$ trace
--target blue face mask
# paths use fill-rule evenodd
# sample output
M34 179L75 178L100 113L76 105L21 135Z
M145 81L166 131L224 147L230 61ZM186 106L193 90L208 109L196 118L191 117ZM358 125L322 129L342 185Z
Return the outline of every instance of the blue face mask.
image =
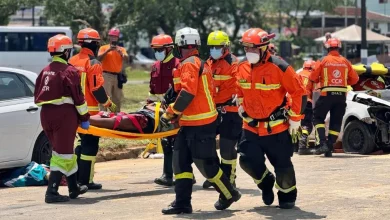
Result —
M156 51L155 54L155 58L159 61L163 61L164 60L166 56L165 51L161 51L161 52Z
M218 59L222 56L222 50L223 48L218 49L212 48L210 48L210 55L213 59L217 60Z

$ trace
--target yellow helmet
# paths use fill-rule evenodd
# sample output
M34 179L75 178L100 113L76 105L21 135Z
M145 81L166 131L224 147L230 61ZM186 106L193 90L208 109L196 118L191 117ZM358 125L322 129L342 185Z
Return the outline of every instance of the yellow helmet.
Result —
M221 31L214 31L209 34L207 41L207 45L212 46L229 46L230 44L229 36L225 32Z

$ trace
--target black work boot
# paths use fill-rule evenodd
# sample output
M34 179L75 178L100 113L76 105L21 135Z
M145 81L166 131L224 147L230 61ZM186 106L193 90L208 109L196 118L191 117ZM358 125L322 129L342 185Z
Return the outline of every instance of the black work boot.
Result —
M69 192L69 196L71 199L75 199L80 195L85 193L88 191L88 187L84 185L82 186L78 185L77 180L76 174L72 174L72 175L67 177L68 186Z
M231 194L232 194L232 198L229 199L225 199L220 196L218 200L214 205L214 207L218 210L224 210L230 207L233 203L238 201L241 197L241 193L238 190L234 189Z
M269 172L264 178L262 182L259 185L258 183L258 188L262 190L262 199L265 205L271 205L274 201L274 196L273 187L275 183L275 178L273 174Z
M191 205L183 206L179 206L181 207L176 206L176 201L174 201L166 208L162 209L162 213L165 214L169 215L176 214L191 214L193 212L192 207Z
M45 196L45 202L48 203L67 202L69 201L69 197L67 196L60 195L58 192L58 190L63 174L59 171L51 171L50 173L48 187Z
M171 176L170 178L168 177L167 176L164 172L161 177L155 179L154 182L159 185L166 186L173 186L173 179Z
M298 147L299 145L298 151L298 155L311 155L313 154L309 148L307 148L307 143L308 135L306 134L301 134L298 141Z
M90 183L89 183L85 186L87 186L89 190L98 190L102 189L102 184L92 182Z
M332 143L328 143L328 149L330 149L326 152L325 152L324 156L327 157L332 157L333 148L333 144Z
M207 180L205 180L202 186L204 189L208 189L208 188L212 187L212 183Z
M297 195L297 189L294 189L294 190L288 193L284 193L280 191L278 193L279 202L279 206L278 207L282 209L293 209L291 208L295 207L295 203Z
M79 181L80 185L84 185L88 187L89 190L98 190L102 189L102 185L97 183L91 182L90 183L91 172L93 172L95 171L91 168L94 166L94 162L87 160L80 159L78 162L78 183Z
M318 155L324 154L325 153L329 151L330 150L327 143L326 142L322 142L322 144L321 142L319 148L314 150L313 152L312 150L313 154Z

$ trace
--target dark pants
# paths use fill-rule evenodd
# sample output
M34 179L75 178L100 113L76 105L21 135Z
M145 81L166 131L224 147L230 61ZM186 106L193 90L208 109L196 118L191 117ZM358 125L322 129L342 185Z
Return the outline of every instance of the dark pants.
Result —
M302 128L298 144L299 144L299 148L306 148L308 145L308 137L311 133L313 128L313 114L312 103L310 102L308 102L305 109L304 113L305 117L304 118L301 122L301 128Z
M242 169L252 177L260 189L262 189L263 182L273 178L264 178L270 173L265 164L265 154L275 170L276 178L276 188L279 190L278 193L279 202L295 202L297 195L295 173L291 158L293 154L294 148L290 134L286 131L276 134L265 136L260 136L250 131L244 129L238 148L238 152L240 153L240 165Z
M162 140L162 144L164 157L163 166L163 172L167 178L173 178L173 170L172 166L173 156L173 148L174 144L175 136L169 136L171 137L163 138Z
M242 129L242 118L235 112L226 112L225 114L219 113L220 120L217 129L217 134L219 134L219 140L221 160L221 168L224 173L229 179L231 183L235 183L236 173L237 155L236 146L240 138Z
M216 190L219 192L222 199L231 199L232 197L233 187L229 181L228 177L225 176L218 163L218 156L216 150L216 122L201 126L185 126L181 127L178 133L174 144L173 159L173 168L175 175L176 182L175 183L175 188L176 198L175 207L188 206L191 204L191 200L193 180L192 163L196 163L195 164L204 177L208 179Z
M79 134L79 135L81 139L81 143L76 149L76 153L78 157L78 165L79 169L78 174L78 180L80 184L85 185L86 185L93 182L94 172L94 167L96 160L96 156L98 152L99 146L99 137L87 134Z
M321 145L325 143L327 142L330 148L333 149L333 145L337 140L342 124L342 120L346 110L346 97L345 93L341 92L328 92L328 96L320 96L316 102L315 107L313 111L313 122L316 129L319 141ZM330 112L330 118L328 138L328 143L326 138L325 131L325 119L328 112Z

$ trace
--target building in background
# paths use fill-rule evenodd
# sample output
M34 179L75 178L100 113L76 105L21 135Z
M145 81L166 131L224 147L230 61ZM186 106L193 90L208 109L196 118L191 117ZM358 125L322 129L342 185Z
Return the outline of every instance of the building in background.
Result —
M388 0L366 0L366 6L367 10L369 10L380 14L389 15L390 17L390 1ZM359 0L357 2L358 7L361 7L361 1Z

